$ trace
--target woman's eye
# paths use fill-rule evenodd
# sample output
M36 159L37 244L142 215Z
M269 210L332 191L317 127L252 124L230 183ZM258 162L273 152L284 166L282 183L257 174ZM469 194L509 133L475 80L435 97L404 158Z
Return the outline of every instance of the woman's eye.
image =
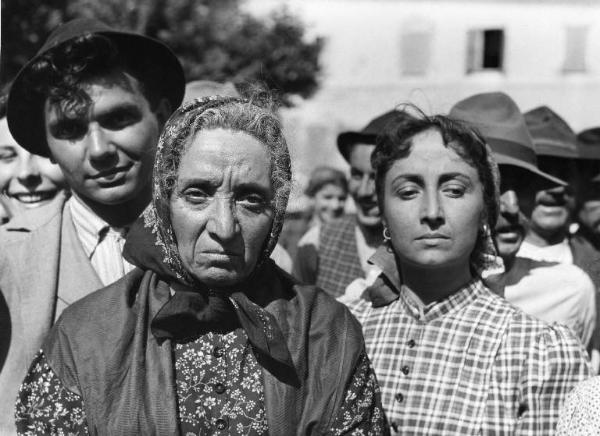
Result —
M193 203L202 203L207 202L209 198L208 194L204 191L200 189L195 189L191 188L193 189L188 189L183 192L183 195L186 200Z
M15 150L11 148L7 148L3 149L0 149L0 160L6 163L12 162L13 161L17 158L17 154Z
M264 198L260 195L256 194L250 194L242 196L238 199L238 203L247 208L254 210L262 210L266 206L266 202Z
M449 185L444 187L443 192L447 194L449 196L453 198L458 198L462 197L465 193L466 189L464 186L460 185Z
M419 192L417 188L413 187L404 187L396 190L396 195L400 198L404 200L409 200L415 198L418 194Z

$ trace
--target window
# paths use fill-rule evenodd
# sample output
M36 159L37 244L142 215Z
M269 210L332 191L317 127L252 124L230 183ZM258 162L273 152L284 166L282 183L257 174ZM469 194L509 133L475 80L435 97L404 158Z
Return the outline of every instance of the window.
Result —
M401 37L401 71L403 75L422 75L426 74L429 65L431 48L431 42L432 36L430 31L424 30L410 31L404 32Z
M586 52L588 28L585 26L572 26L566 28L566 35L565 56L563 66L563 72L567 73L578 72L584 72L586 69Z
M485 29L483 30L470 30L468 34L467 61L467 73L488 70L503 70L504 32L502 29Z

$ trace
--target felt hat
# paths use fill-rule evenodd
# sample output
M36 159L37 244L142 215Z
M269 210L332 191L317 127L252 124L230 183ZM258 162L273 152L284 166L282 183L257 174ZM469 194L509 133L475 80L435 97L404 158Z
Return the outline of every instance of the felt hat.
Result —
M185 93L183 101L188 102L198 98L202 98L215 95L234 97L240 97L240 94L231 82L222 83L208 80L196 80L187 83L185 87Z
M47 146L44 122L44 112L45 96L31 93L27 78L32 73L32 67L43 55L72 40L90 34L102 35L110 39L116 46L121 57L133 63L137 59L154 59L156 67L149 71L140 73L153 74L154 82L162 85L161 95L168 99L173 110L181 104L184 93L185 81L183 69L175 54L163 43L155 39L136 33L113 29L104 23L94 19L75 19L59 26L50 34L44 44L33 58L20 70L14 81L9 94L7 120L12 135L19 144L32 153L48 157L50 153Z
M584 130L577 135L578 156L580 159L591 160L600 160L600 127L596 127Z
M510 165L522 168L528 171L534 176L556 185L567 186L566 182L542 171L538 168L534 144L528 131L523 115L515 102L506 94L499 92L487 93L477 94L460 101L453 106L449 113L449 117L462 121L479 132L485 139L492 150L499 165Z
M525 113L524 116L527 127L534 143L536 154L540 156L551 156L569 159L573 159L578 157L577 148L577 138L575 133L564 120L547 106L540 106Z
M359 143L375 145L377 136L383 133L385 128L391 121L400 119L401 120L413 118L412 116L406 112L401 110L392 110L371 120L361 131L348 131L340 133L337 138L337 143L338 149L346 161L349 161L350 146Z

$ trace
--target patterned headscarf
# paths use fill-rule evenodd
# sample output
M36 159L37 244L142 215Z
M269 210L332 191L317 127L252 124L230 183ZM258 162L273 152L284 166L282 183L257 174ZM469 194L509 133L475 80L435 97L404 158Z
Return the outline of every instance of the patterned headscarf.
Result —
M282 228L291 185L291 165L289 153L278 118L271 111L256 102L235 97L211 96L191 101L181 106L167 121L158 143L153 173L153 198L151 204L144 213L145 226L151 229L164 255L163 261L175 274L177 278L188 284L196 282L185 268L180 256L170 217L170 197L177 180L181 159L194 135L204 129L220 128L243 132L253 136L267 147L271 158L271 181L275 194L272 204L274 216L270 233L262 248L255 270L268 258L275 246ZM225 111L236 106L240 110L249 115L248 119L225 117L215 122Z

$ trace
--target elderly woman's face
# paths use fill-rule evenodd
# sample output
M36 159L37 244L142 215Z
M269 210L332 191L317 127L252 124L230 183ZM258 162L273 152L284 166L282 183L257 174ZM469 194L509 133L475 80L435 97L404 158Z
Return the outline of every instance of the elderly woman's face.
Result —
M463 160L455 151L444 145L441 135L435 130L428 130L415 136L412 141L413 146L408 156L396 161L388 171L384 180L384 194L383 217L390 234L394 250L401 262L418 267L430 267L451 266L464 267L468 264L475 245L484 207L482 186L476 169Z
M271 203L274 197L270 174L270 159L267 147L258 140L245 133L221 129L201 131L192 139L188 149L182 157L177 181L170 199L171 220L179 251L184 266L196 279L213 288L232 287L248 277L255 267L271 228L274 212Z

